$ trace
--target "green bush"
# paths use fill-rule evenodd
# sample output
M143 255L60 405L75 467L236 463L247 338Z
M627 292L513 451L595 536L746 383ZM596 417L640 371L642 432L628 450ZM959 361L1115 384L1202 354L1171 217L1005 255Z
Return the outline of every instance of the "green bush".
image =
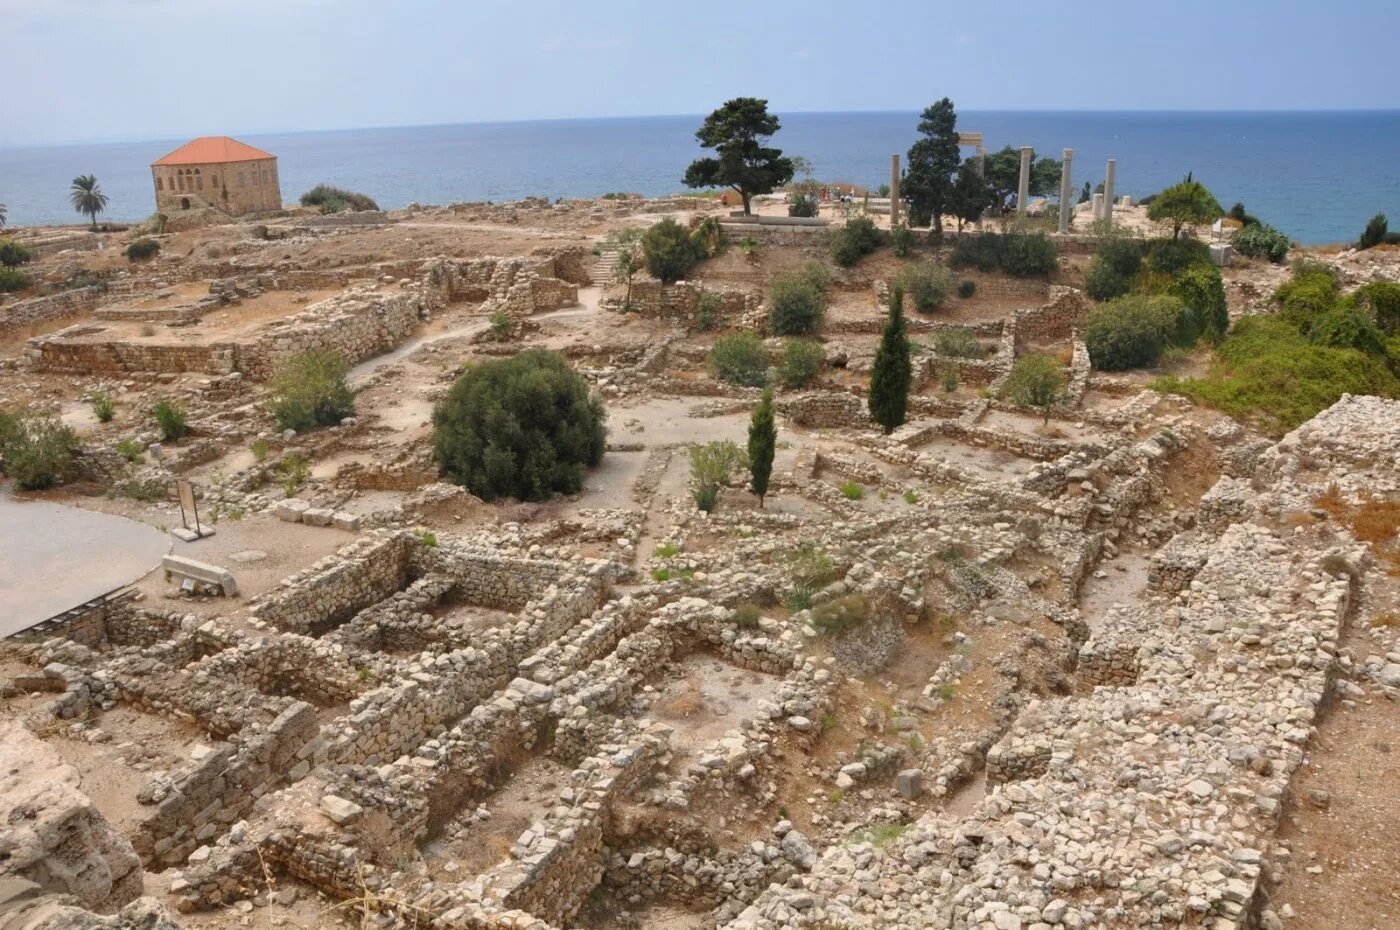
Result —
M1095 301L1105 301L1121 296L1131 291L1142 266L1142 245L1138 240L1125 237L1113 237L1105 240L1099 245L1086 274L1086 292Z
M1382 357L1386 356L1386 348L1383 336L1373 319L1364 310L1347 304L1324 313L1314 319L1308 331L1308 338L1311 343L1331 348L1354 349Z
M491 360L468 367L433 411L433 448L435 459L451 479L485 500L511 496L524 500L543 500L554 494L572 494L581 490L586 467L597 465L604 452L606 429L603 405L591 395L587 381L568 366L562 354L532 348L509 358Z
M379 210L377 203L369 196L322 183L315 186L300 197L301 206L320 207L320 212L324 214L341 212L347 209L356 211Z
M1224 335L1229 326L1228 306L1222 278L1218 269L1213 264L1203 264L1190 267L1176 276L1167 287L1166 293L1179 299L1191 310L1199 324L1201 332L1216 341Z
M1050 409L1063 397L1066 376L1060 365L1052 358L1042 355L1030 354L1018 358L1001 390L1001 396L1009 398L1018 404L1041 408L1048 422Z
M1149 366L1155 363L1166 346L1180 330L1184 307L1181 301L1173 297L1133 295L1119 298L1096 307L1090 314L1084 330L1084 340L1095 369L1111 371Z
M648 272L666 285L685 278L704 256L700 245L678 222L666 217L650 227L641 239L645 267Z
M0 239L0 265L10 269L31 261L33 257L32 251L26 246L12 239Z
M927 261L907 265L901 271L898 279L905 292L912 300L916 310L925 313L932 312L942 305L954 287L954 277L950 271L933 261Z
M126 247L124 253L129 262L136 262L148 259L158 253L161 249L161 245L157 240L143 237L135 240Z
M91 395L90 402L93 413L98 421L104 423L110 422L115 417L115 405L109 393L100 389Z
M861 258L874 252L880 243L880 235L874 224L873 220L865 216L858 216L850 219L845 225L831 232L831 245L833 257L837 264L846 267L854 266Z
M825 350L819 342L791 339L784 344L782 359L777 372L778 379L783 386L790 389L805 387L819 376L826 360Z
M1371 248L1386 241L1388 233L1388 220L1385 214L1379 212L1369 220L1358 242L1358 248L1363 250Z
M810 334L816 330L826 310L826 295L820 283L804 271L781 274L774 278L770 288L769 330L772 334L781 336Z
M1057 265L1057 254L1054 244L1045 233L1035 232L1030 233L1014 232L1005 234L991 233L959 236L949 260L953 268L974 267L985 272L1000 270L1015 277L1047 277L1054 271Z
M795 194L790 196L788 203L788 215L792 217L809 218L818 216L820 203L817 197L811 194Z
M1340 285L1335 272L1328 266L1314 262L1298 262L1294 267L1290 278L1275 291L1275 300L1281 305L1280 316L1288 323L1305 333L1314 319L1336 306L1340 292Z
M811 625L822 635L836 635L863 624L870 618L870 606L868 600L864 595L851 594L826 602L811 609Z
M39 490L61 483L67 476L78 445L76 435L53 414L27 411L18 414L4 415L0 420L0 458L3 462L3 470L22 490Z
M0 267L0 293L15 292L25 289L29 284L28 276L17 268L5 267Z
M1287 256L1291 243L1288 237L1277 229L1262 223L1248 224L1236 233L1231 241L1236 251L1247 257L1263 257L1276 264L1283 262Z
M734 471L747 463L747 455L732 441L715 441L700 445L692 445L689 450L693 497L698 509L707 512L712 512L718 500L718 496Z
M785 605L794 612L810 607L812 595L832 581L835 576L832 560L823 550L812 543L805 543L787 552L782 558L791 587Z
M937 332L934 341L935 351L941 355L963 358L978 359L985 355L984 349L969 327L955 327Z
M152 411L158 430L163 441L176 441L189 433L185 409L182 403L177 400L165 399L160 399L155 404Z
M768 358L761 339L755 333L745 330L722 335L717 339L709 354L709 365L716 378L740 386L761 387L767 380Z
M1400 382L1382 358L1353 349L1340 349L1311 343L1296 329L1278 317L1252 316L1237 321L1216 351L1215 359L1206 377L1193 379L1163 378L1154 385L1160 390L1181 394L1240 419L1252 419L1269 432L1280 434L1299 425L1334 403L1345 393L1400 398Z
M1195 265L1212 264L1208 244L1196 238L1185 238L1171 239L1159 238L1148 240L1144 249L1147 268L1154 273L1168 275L1176 275Z
M345 379L349 367L340 353L319 347L289 358L271 380L267 408L281 429L302 432L317 426L337 424L354 413L354 396Z
M891 230L890 234L892 250L897 257L907 257L914 247L915 235L913 231L908 225L901 223Z
M699 332L709 332L717 327L721 319L720 315L721 301L717 294L705 292L698 298L695 314L695 329Z
M857 482L848 480L839 486L839 491L844 499L856 501L863 499L864 495L864 488Z
M1049 277L1057 268L1057 252L1053 243L1045 233L1036 233L1013 233L1005 235L1006 243L1003 270L1014 277Z
M1392 282L1373 282L1362 286L1348 296L1347 302L1368 312L1380 329L1389 336L1400 333L1400 283Z
M502 342L508 340L513 328L511 318L503 310L496 310L490 314L488 322L490 335L495 341Z
M762 610L758 605L751 602L743 602L735 606L733 620L738 628L746 630L755 630L759 628L762 615Z
M959 282L957 291L960 298L967 299L971 298L976 293L977 285L974 280L966 279Z
M121 454L126 461L133 464L141 462L144 457L144 452L143 448L139 442L132 438L126 438L117 442L114 447L119 454Z

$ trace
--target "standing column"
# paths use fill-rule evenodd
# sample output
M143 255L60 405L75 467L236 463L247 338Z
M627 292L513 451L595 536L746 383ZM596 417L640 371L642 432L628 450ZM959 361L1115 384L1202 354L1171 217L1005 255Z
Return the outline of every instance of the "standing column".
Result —
M1106 166L1106 172L1104 186L1103 216L1107 225L1111 225L1113 217L1114 189L1116 166L1116 159L1108 159Z
M900 220L900 157L897 153L891 155L890 204L890 229L896 228Z
M1060 199L1058 229L1060 233L1068 232L1072 216L1073 206L1071 202L1072 194L1072 176L1071 169L1073 154L1073 148L1064 148L1062 155L1063 164L1060 191Z
M985 172L986 150L980 143L976 148L977 172L979 176L985 177Z
M1020 151L1021 156L1017 200L1017 214L1023 217L1026 213L1029 194L1029 179L1033 149L1028 146L1021 146Z

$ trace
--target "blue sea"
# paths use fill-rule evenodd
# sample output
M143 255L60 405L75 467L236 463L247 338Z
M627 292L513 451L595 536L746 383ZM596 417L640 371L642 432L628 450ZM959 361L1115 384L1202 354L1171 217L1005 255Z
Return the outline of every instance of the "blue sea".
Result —
M959 129L983 132L987 149L1031 144L1039 155L1059 156L1064 147L1074 148L1074 186L1102 181L1106 158L1117 158L1117 191L1141 197L1192 173L1214 191L1225 207L1242 200L1249 211L1307 244L1354 240L1370 216L1385 211L1400 228L1400 111L1332 112L960 112ZM517 199L524 196L587 197L614 191L659 195L677 192L687 163L701 154L693 135L701 116L532 121L330 131L234 135L278 156L283 198L289 202L320 181L368 193L386 208L457 201ZM80 222L67 203L68 184L77 174L94 173L110 199L108 219L140 220L154 211L149 164L186 139L0 149L0 201L8 205L10 225ZM807 156L820 180L877 185L888 180L889 154L906 152L915 135L915 112L788 113L773 143L788 153Z

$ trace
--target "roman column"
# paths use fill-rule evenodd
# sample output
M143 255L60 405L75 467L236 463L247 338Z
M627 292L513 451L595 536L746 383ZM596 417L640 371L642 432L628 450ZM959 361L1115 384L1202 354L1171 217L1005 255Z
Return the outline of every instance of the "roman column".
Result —
M986 150L980 143L976 148L977 172L979 176L985 177L985 170Z
M1073 155L1073 148L1064 148L1062 155L1063 162L1060 189L1060 199L1058 229L1060 233L1068 232L1072 218L1073 206L1071 202L1072 192L1071 167Z
M900 194L899 190L900 176L900 157L897 153L891 155L890 204L890 229L896 228L900 220Z
M1106 225L1111 225L1113 214L1114 186L1116 167L1116 159L1108 159L1106 166L1106 172L1104 186L1104 196L1103 217L1107 221Z
M1017 200L1017 214L1023 217L1026 213L1029 194L1029 184L1031 164L1033 149L1028 146L1022 146L1019 151L1021 156Z

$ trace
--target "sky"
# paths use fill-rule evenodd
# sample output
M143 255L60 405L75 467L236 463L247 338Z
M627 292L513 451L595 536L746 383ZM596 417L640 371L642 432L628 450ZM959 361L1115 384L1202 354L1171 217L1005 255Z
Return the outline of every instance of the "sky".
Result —
M775 111L916 110L945 95L962 110L1311 109L1388 109L1400 106L1390 47L1400 30L1400 4L1392 0L1175 0L1042 0L1036 3L896 0L852 2L593 0L0 0L0 60L12 80L0 125L0 147L246 133L531 119L704 113L732 96L764 96Z

